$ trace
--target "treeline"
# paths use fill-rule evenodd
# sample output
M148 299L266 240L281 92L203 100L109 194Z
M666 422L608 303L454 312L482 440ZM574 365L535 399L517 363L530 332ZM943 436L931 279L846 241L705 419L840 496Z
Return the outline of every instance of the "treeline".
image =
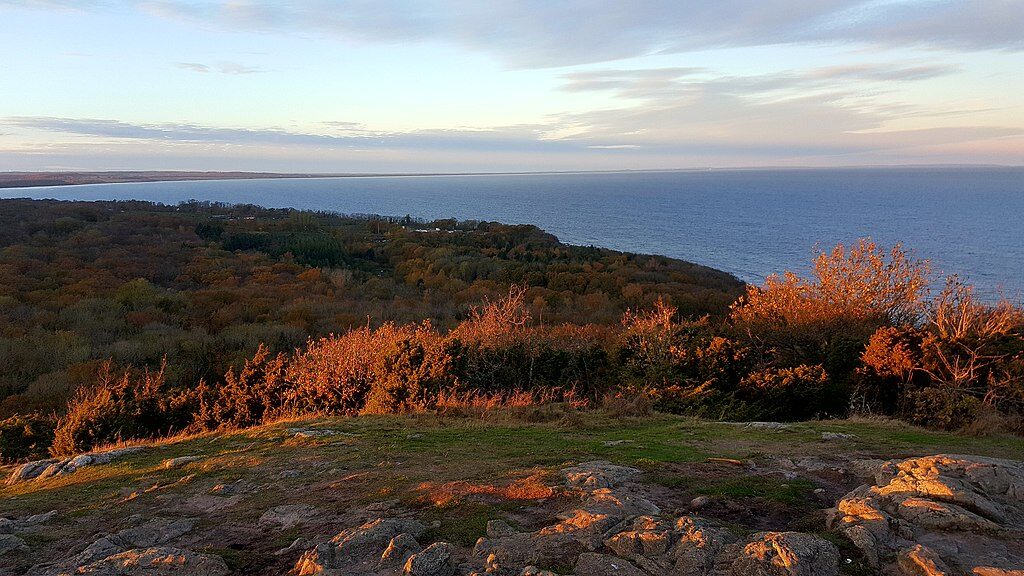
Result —
M650 306L662 298L689 315L724 316L743 285L728 274L673 259L566 245L535 227L481 222L338 214L193 202L170 206L141 202L75 202L0 200L0 372L0 419L16 414L60 413L74 390L93 384L106 362L122 370L160 372L166 387L191 388L201 381L219 387L229 369L240 367L262 344L270 353L291 352L313 338L392 323L402 324L430 319L438 329L449 330L467 318L474 305L506 295L512 285L525 286L524 303L537 324L615 325L626 309Z
M364 326L336 335L313 339L291 353L272 352L265 346L217 383L202 381L189 388L168 383L166 369L118 371L105 363L93 384L81 387L55 425L31 418L10 419L0 433L6 458L26 457L48 450L57 455L76 453L113 440L252 426L288 416L345 415L435 410L481 399L534 397L598 403L609 398L645 398L664 411L733 420L794 420L852 415L884 415L935 428L983 433L998 431L1024 432L1024 311L1008 303L986 304L975 300L971 288L950 277L941 292L930 296L927 263L913 259L898 246L887 252L864 240L851 248L841 247L817 257L811 278L772 277L761 287L749 287L724 317L687 317L665 301L624 314L617 325L542 324L532 315L525 287L513 287L506 296L477 307L452 329L440 329L428 322Z

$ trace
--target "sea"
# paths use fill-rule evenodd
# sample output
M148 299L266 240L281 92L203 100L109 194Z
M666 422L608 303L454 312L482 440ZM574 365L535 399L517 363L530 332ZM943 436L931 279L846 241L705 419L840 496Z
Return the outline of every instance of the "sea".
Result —
M172 204L192 199L361 214L466 219L535 224L567 243L670 256L728 271L746 282L760 283L770 274L788 270L806 274L816 252L867 237L884 246L900 243L917 257L929 260L937 277L954 273L975 286L980 297L991 301L1003 297L1019 303L1024 293L1024 168L984 167L900 168L709 170L312 178L134 183L3 189L0 198L46 198L70 200L144 200Z

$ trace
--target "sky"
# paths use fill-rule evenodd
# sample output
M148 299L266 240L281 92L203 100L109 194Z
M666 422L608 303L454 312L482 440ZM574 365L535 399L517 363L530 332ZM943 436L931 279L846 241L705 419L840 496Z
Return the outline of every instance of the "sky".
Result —
M1024 0L314 0L293 2L245 0L0 0L0 171L99 170L227 170L335 173L646 169L933 164L1024 164Z

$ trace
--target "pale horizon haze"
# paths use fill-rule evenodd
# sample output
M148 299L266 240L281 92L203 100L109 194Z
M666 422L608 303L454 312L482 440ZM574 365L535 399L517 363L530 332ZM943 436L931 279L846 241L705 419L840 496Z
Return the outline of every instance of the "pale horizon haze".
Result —
M935 164L1024 164L1024 0L716 1L691 0L443 1L122 1L0 0L0 171L103 170L225 170L332 173L644 169Z

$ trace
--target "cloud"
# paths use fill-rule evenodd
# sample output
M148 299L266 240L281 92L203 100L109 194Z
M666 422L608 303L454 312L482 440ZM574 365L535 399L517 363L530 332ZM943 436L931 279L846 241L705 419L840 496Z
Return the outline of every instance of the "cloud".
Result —
M155 142L208 143L251 145L308 146L314 147L364 149L413 149L519 151L541 148L551 150L582 147L573 143L555 141L541 142L534 128L526 126L484 130L467 130L441 129L404 132L382 132L354 131L350 128L341 129L342 134L310 133L297 132L273 128L258 129L213 127L191 124L162 123L158 124L138 124L106 119L83 119L52 117L9 117L0 121L0 125L49 132L113 139L145 140Z
M223 74L232 75L252 74L262 72L261 69L248 66L234 62L221 62L213 66L201 63L189 62L176 62L172 64L179 69L202 73L218 72Z
M1003 156L1024 134L1024 127L998 127L970 124L969 117L985 108L932 108L895 101L889 93L894 84L928 80L959 72L959 67L942 62L865 63L743 76L724 76L707 69L686 67L588 70L562 74L562 89L574 92L606 92L619 104L585 112L556 114L533 124L471 129L384 131L346 120L321 121L305 131L276 128L233 128L184 123L131 123L114 120L33 116L2 119L0 125L22 131L80 136L70 142L98 147L136 142L167 148L207 149L212 156L231 150L268 151L291 158L299 151L321 154L363 153L368 161L405 154L411 170L433 170L424 158L452 167L462 155L493 155L495 165L507 166L513 157L530 158L533 163L520 169L563 163L571 168L733 166L776 164L875 163L919 153L913 161L927 160L926 150L996 150ZM950 126L949 119L933 129L895 129L898 121L930 117L963 118L962 126ZM36 140L61 142L59 138L43 137Z
M737 76L720 76L707 69L672 67L649 69L613 69L578 71L563 74L562 90L571 92L610 91L620 98L650 100L666 97L677 97L694 89L705 90L712 89L732 94L755 95L783 91L806 93L810 90L826 88L832 91L844 89L863 91L866 82L888 83L926 80L957 73L961 70L961 66L942 63L903 65L892 63L862 63L805 70L792 70L759 75Z
M283 2L268 0L195 1L151 0L136 3L139 8L157 15L240 30L298 33L319 32L347 40L391 43L428 41L452 44L492 53L512 67L548 67L601 62L650 54L693 51L714 48L793 44L859 44L884 47L922 47L949 50L1024 50L1024 9L1019 0L722 0L565 0L558 2L535 0L397 0L385 3L362 0Z
M186 62L177 62L173 65L180 69L203 73L208 73L211 71L209 66L200 63Z
M222 62L217 65L217 70L223 74L234 75L243 75L247 74L262 73L261 69L244 65L236 62Z

